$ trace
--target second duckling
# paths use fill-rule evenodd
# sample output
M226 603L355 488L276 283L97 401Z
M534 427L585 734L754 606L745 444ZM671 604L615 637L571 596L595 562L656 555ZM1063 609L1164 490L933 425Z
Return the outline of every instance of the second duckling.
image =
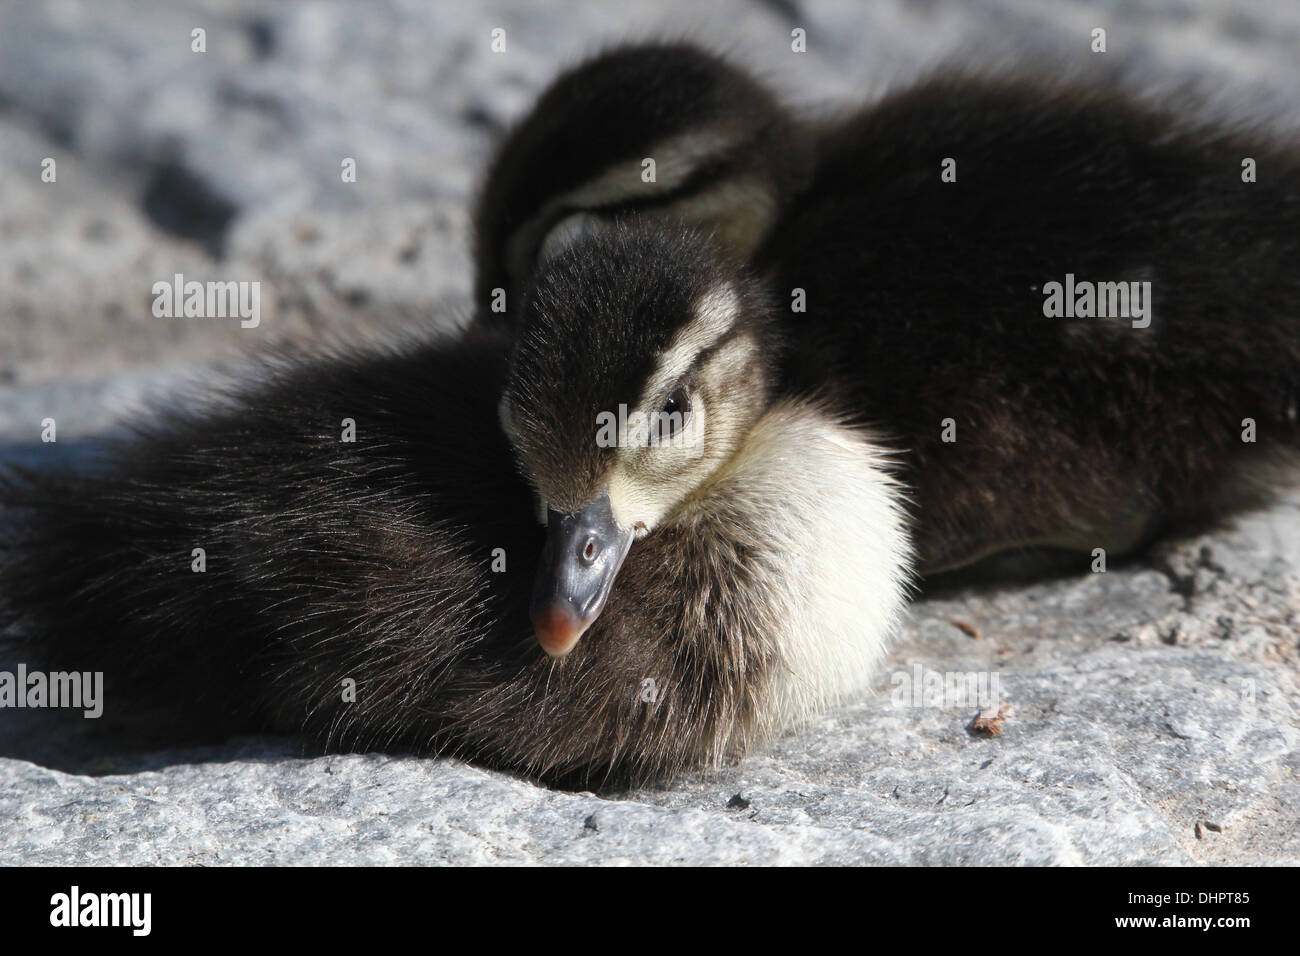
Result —
M1134 551L1153 540L1264 503L1295 478L1300 455L1300 272L1300 147L1265 130L1206 123L1150 106L1109 85L958 74L937 75L831 120L797 124L745 70L688 46L649 44L616 49L559 77L506 142L484 188L478 261L481 283L495 280L503 249L528 250L541 262L578 235L636 219L693 224L726 238L713 272L722 278L745 259L782 301L781 322L790 343L774 379L785 395L830 389L841 406L877 424L897 440L914 507L918 568L929 576L1002 553L1023 552L1033 566L1050 550L1070 569ZM677 172L653 187L636 175L640 155ZM626 103L631 118L611 141L595 134ZM544 239L508 229L510 208ZM515 255L514 270L526 273L531 264ZM509 171L533 170L525 185Z

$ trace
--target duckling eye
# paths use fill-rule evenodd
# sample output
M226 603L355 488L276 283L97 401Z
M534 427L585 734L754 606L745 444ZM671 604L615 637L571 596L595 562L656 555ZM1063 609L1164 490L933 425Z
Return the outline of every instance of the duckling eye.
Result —
M673 437L681 431L690 415L691 407L689 394L685 386L678 385L669 395L658 416L654 433L660 440Z
M689 410L689 395L684 387L678 386L670 395L666 401L662 411L666 415L685 415Z

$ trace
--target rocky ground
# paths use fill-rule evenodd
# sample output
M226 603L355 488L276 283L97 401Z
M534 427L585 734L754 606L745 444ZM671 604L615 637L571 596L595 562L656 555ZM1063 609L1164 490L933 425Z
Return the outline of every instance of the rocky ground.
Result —
M1250 5L1191 0L1057 5L1022 0L838 2L497 3L317 2L2 0L0 29L0 457L37 457L41 418L57 418L60 455L76 455L78 439L107 431L142 397L271 347L366 342L415 325L454 325L469 311L465 207L489 145L559 65L618 38L685 34L735 52L809 109L825 99L868 98L942 60L1119 73L1146 96L1196 96L1204 111L1294 128L1300 125L1300 8L1284 2ZM1220 532L1168 545L1146 560L1079 579L934 594L918 603L873 695L790 735L735 767L633 794L568 794L450 760L305 754L294 742L251 738L186 752L118 748L26 711L0 714L0 863L527 862L1300 863L1300 496ZM188 278L262 281L264 321L254 330L233 321L155 319L150 287L179 271ZM918 666L925 672L996 672L1007 710L997 737L971 731L972 706L895 700ZM1091 28L1107 27L1110 51L1103 62L1086 50ZM808 54L789 52L792 28L808 30ZM357 159L357 183L340 181L341 158ZM207 53L190 51L193 28L207 30ZM491 30L506 29L507 52L490 51ZM57 161L57 182L40 180L45 157Z

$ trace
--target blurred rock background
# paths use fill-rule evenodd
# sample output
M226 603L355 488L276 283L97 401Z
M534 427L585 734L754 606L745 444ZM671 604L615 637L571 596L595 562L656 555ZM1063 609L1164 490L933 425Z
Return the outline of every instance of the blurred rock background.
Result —
M734 54L806 110L866 101L942 62L1121 76L1138 95L1237 122L1300 130L1300 5L1291 2L979 0L773 0L459 3L422 0L0 0L0 449L29 456L45 416L58 418L61 451L112 426L143 394L269 348L362 343L417 324L454 328L470 311L467 206L491 144L559 68L618 39L684 36ZM302 862L493 861L1137 863L1300 862L1300 683L1300 506L1294 500L1219 534L1172 544L1141 564L1084 579L946 595L921 602L881 680L882 691L731 769L655 791L602 797L556 793L458 763L395 757L313 757L282 741L238 741L215 751L124 755L78 748L62 729L0 711L1 862ZM890 678L919 664L942 671L997 670L1015 713L998 739L970 735L967 709L893 707ZM237 320L154 318L151 286L180 272L188 279L262 282L262 325L242 330ZM1108 53L1090 53L1092 28L1107 29ZM807 30L807 53L790 52L791 29ZM343 158L357 160L357 182L341 182ZM57 161L57 183L41 181L44 158ZM206 53L191 51L193 29L206 30ZM506 53L491 51L493 29L506 30Z

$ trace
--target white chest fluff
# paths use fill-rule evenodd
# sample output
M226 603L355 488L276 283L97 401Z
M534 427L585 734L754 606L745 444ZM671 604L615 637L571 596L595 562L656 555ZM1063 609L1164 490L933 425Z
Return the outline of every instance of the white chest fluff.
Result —
M794 723L864 688L896 632L907 597L912 556L899 485L890 475L888 456L863 430L843 426L812 404L789 402L778 405L759 421L732 462L720 474L709 495L726 496L733 514L753 515L763 569L762 599L778 632L768 636L779 657L763 722L768 731Z

